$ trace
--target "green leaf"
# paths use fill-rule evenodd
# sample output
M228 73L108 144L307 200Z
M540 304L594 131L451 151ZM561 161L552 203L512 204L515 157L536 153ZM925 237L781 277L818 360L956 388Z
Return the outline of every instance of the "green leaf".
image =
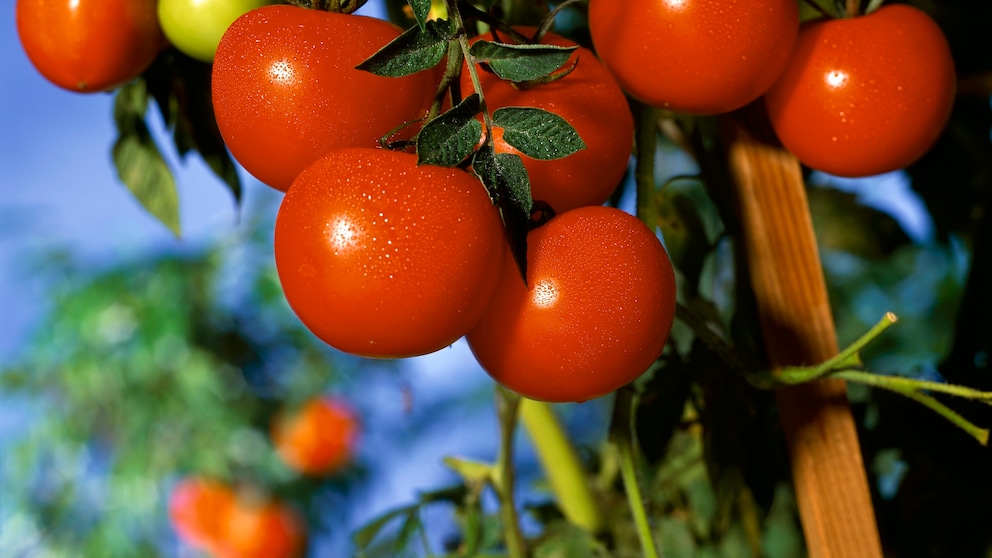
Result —
M521 158L515 154L503 153L495 153L490 146L484 146L474 153L473 168L487 188L499 207L510 244L511 251L522 277L526 281L526 263L527 247L526 240L533 203L528 175Z
M575 556L595 556L596 542L593 536L587 531L579 527L564 522L554 524L549 527L533 551L534 558L567 558Z
M503 107L493 112L493 123L504 129L503 140L529 157L541 160L551 160L565 157L587 147L574 128L563 118L553 113L533 107Z
M179 204L174 178L151 135L144 118L149 98L148 92L143 80L138 80L122 88L115 99L114 113L118 134L112 149L112 156L119 177L146 210L176 235L180 237Z
M487 482L494 477L494 466L493 464L448 456L443 459L444 464L453 470L467 482L465 483L479 484Z
M481 124L476 117L481 109L481 100L479 94L473 94L448 111L426 124L418 135L417 142L418 165L428 164L442 166L456 166L466 159L475 149L482 133Z
M563 66L577 47L563 47L552 45L517 45L480 40L472 45L470 53L476 63L486 63L496 75L505 80L516 82L524 82L536 80L546 77Z
M355 68L386 77L401 77L434 67L441 61L447 49L448 41L455 37L453 24L448 20L433 20L426 23L423 29L419 26L412 27L360 64Z
M427 18L431 7L431 0L408 0L408 1L418 25L422 29L424 29L427 22Z
M367 523L353 534L353 541L358 548L367 548L374 540L383 528L395 519L402 517L407 516L416 510L419 504L413 504L388 511Z

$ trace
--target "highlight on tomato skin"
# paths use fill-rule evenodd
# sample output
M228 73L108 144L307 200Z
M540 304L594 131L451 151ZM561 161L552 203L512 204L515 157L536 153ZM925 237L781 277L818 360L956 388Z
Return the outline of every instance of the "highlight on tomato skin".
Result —
M906 167L924 154L936 141L949 118L954 100L956 84L954 64L947 41L939 27L925 12L908 5L891 4L866 15L853 18L814 21L804 25L786 71L765 97L769 118L781 143L810 168L840 176L855 177L875 175Z
M284 463L292 469L306 475L316 476L334 474L351 463L355 455L360 428L357 413L342 399L330 396L310 398L298 409L280 413L273 422L271 429L272 441L277 453Z
M597 54L630 96L648 105L693 115L713 115L733 111L759 98L774 83L785 67L800 26L799 12L796 0L589 0L590 33Z
M620 86L591 50L580 46L563 66L569 73L551 82L522 88L479 68L478 76L490 112L503 107L537 107L556 114L570 122L587 147L564 158L552 160L537 160L524 155L502 140L502 129L494 128L495 151L520 155L529 176L533 198L547 203L559 213L587 205L603 205L620 182L627 168L633 145L634 123L627 100ZM576 46L575 42L549 31L541 38L541 45ZM473 92L474 88L469 72L464 68L461 77L461 89L463 93ZM535 27L514 27L525 36L534 36ZM495 40L491 32L474 38L470 42ZM499 36L499 41L508 42L508 37Z
M302 171L285 196L276 217L274 248L277 271L286 299L300 320L319 338L331 346L348 353L375 358L399 358L430 353L454 343L477 323L496 290L506 248L505 234L497 209L493 206L483 184L473 175L459 169L417 164L417 155L379 149L349 148L330 152Z
M15 15L18 36L28 58L41 75L54 84L66 90L79 93L92 93L106 91L119 87L139 76L168 45L156 17L156 0L16 0Z
M234 158L251 174L270 187L284 192L308 165L331 150L348 147L377 147L380 138L405 122L424 117L435 90L432 72L420 72L400 78L383 77L354 68L403 32L389 21L364 16L313 10L290 5L273 5L252 10L238 18L225 32L217 48L212 71L212 101L219 129Z
M563 213L528 233L527 284L522 281L517 269L508 262L498 291L481 322L467 335L468 344L480 365L496 382L528 398L551 402L579 402L603 396L638 378L661 354L674 321L676 289L673 267L659 239L637 218L616 208L590 205Z

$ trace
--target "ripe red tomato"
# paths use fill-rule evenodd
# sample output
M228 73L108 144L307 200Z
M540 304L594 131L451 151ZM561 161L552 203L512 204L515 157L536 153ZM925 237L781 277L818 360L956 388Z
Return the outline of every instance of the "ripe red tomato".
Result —
M326 475L340 470L353 460L359 428L357 416L347 403L339 399L328 397L318 397L307 401L299 410L287 415L279 415L273 423L271 435L275 449L282 460L293 469L306 475Z
M547 202L558 212L588 205L601 205L607 200L623 176L630 156L633 140L633 120L625 97L618 84L590 50L579 47L564 67L574 69L565 77L543 85L527 88L519 88L489 72L479 71L480 82L489 110L512 106L541 108L565 118L576 130L586 145L585 149L564 158L553 160L537 160L524 155L502 140L502 130L494 129L495 151L513 153L521 156L530 178L533 198ZM542 39L542 43L563 46L575 46L575 42L549 32ZM468 71L462 71L461 88L464 95L474 90ZM519 27L519 31L531 37L535 28ZM471 40L494 40L491 33ZM500 35L500 40L504 42L509 39Z
M955 94L955 70L946 39L936 24L923 12L910 6L893 4L861 17L810 22L804 25L787 69L765 98L770 119L781 143L809 167L832 174L851 177L873 175L905 167L925 153L937 139L948 119Z
M579 402L607 394L639 377L661 353L673 323L675 304L675 277L667 253L658 238L636 218L615 208L596 206L575 209L559 215L528 234L527 285L512 264L505 265L501 285L485 316L466 338L480 365L498 382L528 398L552 402Z
M285 505L276 501L254 502L244 499L239 499L224 518L221 540L213 554L218 558L294 558L302 556L305 546L305 531L300 519Z
M413 154L376 149L352 148L330 152L305 169L289 189L279 209L275 229L275 259L286 299L303 323L322 340L341 351L371 357L395 358L430 353L454 342L478 322L497 286L506 246L501 221L479 179L460 169L417 165Z
M16 0L16 22L21 44L35 68L52 83L70 91L88 93L113 89L137 77L150 65L160 51L167 46L156 16L156 0Z
M225 527L225 519L235 503L235 494L227 485L208 479L195 477L181 480L171 489L168 505L168 511L170 522L180 539L192 547L212 553L216 552L222 538Z
M785 67L799 28L799 15L796 0L626 0L589 0L590 31L597 53L624 89L633 97L647 104L680 112L703 115L729 112L759 98L773 83Z
M283 192L307 165L336 147L376 147L379 138L401 124L424 116L435 89L430 71L401 78L384 78L354 68L402 32L400 28L388 22L368 17L304 9L295 6L279 5L255 9L235 20L222 37L214 59L212 82L213 104L220 132L233 155L254 177Z

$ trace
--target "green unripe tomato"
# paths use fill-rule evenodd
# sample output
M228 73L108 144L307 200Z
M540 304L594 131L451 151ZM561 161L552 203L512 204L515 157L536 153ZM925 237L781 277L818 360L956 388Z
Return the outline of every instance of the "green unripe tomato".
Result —
M250 10L274 3L278 0L159 0L157 11L160 24L167 38L177 49L191 57L208 63L212 62L221 37L234 20Z

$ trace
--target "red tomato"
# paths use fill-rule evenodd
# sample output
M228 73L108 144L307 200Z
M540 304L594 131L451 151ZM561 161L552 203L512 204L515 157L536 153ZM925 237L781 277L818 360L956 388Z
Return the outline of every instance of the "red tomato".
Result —
M487 106L491 111L508 106L537 107L564 117L576 130L588 148L567 157L554 160L538 160L527 157L502 140L502 130L494 129L495 151L513 153L521 156L530 178L533 198L547 202L559 213L581 206L604 204L623 177L630 156L633 140L633 121L626 98L617 83L590 50L580 47L564 67L569 68L578 61L571 73L553 82L531 88L519 88L491 73L478 70ZM543 38L542 43L563 46L575 46L574 42L549 32ZM464 94L474 91L468 71L462 71L461 89ZM535 28L518 28L523 34L533 36ZM491 33L472 40L493 40ZM508 38L500 36L501 41L506 42Z
M480 180L460 169L416 165L416 155L378 149L352 148L330 152L303 171L290 188L279 209L275 229L275 257L280 280L289 304L306 326L325 342L342 351L370 357L403 357L430 353L454 342L478 322L497 286L506 246L501 221Z
M807 166L832 174L851 177L873 175L905 167L924 154L937 139L948 119L955 94L955 71L947 42L939 28L924 12L907 5L889 5L862 17L811 22L803 26L795 51L783 76L768 93L765 100L770 119L781 142Z
M300 519L287 506L275 501L258 503L240 499L224 518L224 526L221 536L222 540L215 551L216 558L293 558L302 556L305 549L305 531Z
M799 28L797 0L589 0L590 31L597 53L625 90L633 97L649 105L692 114L716 114L732 111L760 97L774 82L786 65Z
M352 461L359 429L357 416L344 401L329 397L318 397L307 401L304 406L295 412L277 417L272 427L272 440L278 455L292 469L308 475L324 475L338 471Z
M424 116L434 90L431 71L400 78L384 78L354 68L402 32L400 28L386 21L360 16L305 9L281 4L255 9L235 20L222 37L214 61L212 86L213 104L220 132L233 155L254 177L283 192L307 165L336 147L375 147L380 137L401 124Z
M667 253L658 238L636 218L615 208L596 206L575 209L555 217L528 234L527 285L522 281L516 268L509 263L504 268L502 283L485 316L466 338L479 363L496 381L528 398L552 402L576 402L605 395L639 377L661 353L673 323L675 304L675 277Z
M180 538L192 547L212 553L216 551L222 539L225 519L235 503L235 494L228 486L219 482L202 478L189 478L181 481L174 486L169 496L168 511L170 522Z
M70 91L88 93L113 89L139 76L152 62L160 51L167 46L156 16L156 0L16 0L16 22L21 44L35 68L52 83Z

